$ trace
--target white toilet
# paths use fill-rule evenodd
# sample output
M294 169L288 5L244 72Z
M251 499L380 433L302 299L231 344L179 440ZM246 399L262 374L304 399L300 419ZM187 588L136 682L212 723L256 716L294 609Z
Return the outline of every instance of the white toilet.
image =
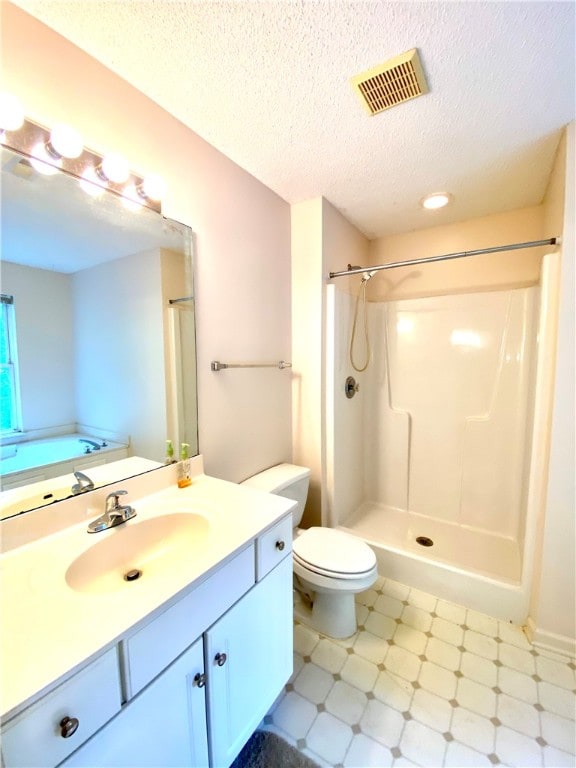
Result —
M245 480L242 484L257 489L295 500L297 505L293 512L293 563L296 590L311 600L311 608L301 601L297 601L295 607L296 617L325 635L335 638L343 638L354 634L357 628L354 595L371 587L377 578L377 566L375 554L366 543L355 537L335 529L320 527L314 527L304 530L297 527L301 521L307 496L310 474L309 469L289 464L279 464Z

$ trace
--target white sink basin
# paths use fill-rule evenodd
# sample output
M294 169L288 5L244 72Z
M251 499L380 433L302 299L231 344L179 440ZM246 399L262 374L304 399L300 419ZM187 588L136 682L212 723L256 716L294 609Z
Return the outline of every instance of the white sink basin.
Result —
M143 520L134 519L113 529L73 561L66 571L65 578L69 587L78 592L91 593L104 593L133 588L136 583L144 584L156 575L178 567L183 560L193 558L195 552L206 547L206 542L210 535L210 524L207 518L199 514L190 512L174 512Z

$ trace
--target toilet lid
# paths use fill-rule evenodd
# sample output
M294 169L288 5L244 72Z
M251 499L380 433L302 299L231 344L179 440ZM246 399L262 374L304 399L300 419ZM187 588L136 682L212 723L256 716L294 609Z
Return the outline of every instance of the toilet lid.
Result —
M364 574L373 569L376 564L376 558L374 553L366 543L355 537L335 529L319 527L311 527L293 540L293 551L295 559L305 566L314 571L328 575L333 574Z

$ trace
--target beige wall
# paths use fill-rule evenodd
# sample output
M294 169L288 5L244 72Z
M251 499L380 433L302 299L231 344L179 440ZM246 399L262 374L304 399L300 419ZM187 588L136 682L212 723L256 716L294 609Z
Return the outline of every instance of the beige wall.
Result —
M277 462L291 459L291 392L289 371L242 371L210 372L211 359L227 362L290 359L290 210L284 201L146 97L76 47L10 3L2 1L2 88L16 94L23 102L27 116L49 127L58 121L70 122L83 134L86 146L98 152L115 151L125 154L134 172L159 172L169 185L163 213L192 227L195 233L200 447L208 473L236 481Z
M311 468L310 485L303 527L320 523L322 471L322 326L322 199L318 198L293 205L291 210L292 288L292 353L293 369L292 398L293 408L292 419L293 459L294 463Z
M341 271L347 269L347 265L358 266L365 266L370 263L369 258L371 244L369 240L344 218L342 214L327 201L323 199L322 215L323 249L323 275L325 279L329 272ZM355 295L360 281L360 277L356 276L336 278L338 289Z
M68 427L77 421L75 391L74 337L72 332L73 306L73 289L70 275L22 265L6 261L1 264L0 281L3 293L14 296L14 310L16 320L22 418L22 428L27 431Z
M303 522L303 526L319 525L325 514L326 499L321 494L326 471L324 430L325 426L325 404L324 359L325 351L324 328L325 302L324 287L328 272L345 269L348 263L364 265L367 261L368 240L354 227L324 198L315 198L292 206L292 270L293 292L292 354L294 363L293 394L293 419L292 423L294 454L294 462L311 468L311 479L309 497ZM350 291L358 278L344 278Z
M76 272L72 277L74 303L75 382L76 386L77 423L87 426L90 435L110 434L123 441L130 440L132 454L157 461L163 461L166 435L166 395L163 348L163 333L160 250L155 249L110 261Z
M542 256L546 251L540 247L439 262L427 267L407 267L381 271L369 282L369 298L373 300L396 299L493 289L527 286L538 283ZM479 249L543 239L543 206L495 214L449 225L439 226L374 240L370 245L369 263L375 265Z
M575 320L575 230L574 221L576 208L575 191L575 124L571 122L558 152L554 169L544 203L544 225L547 232L553 233L562 232L560 300L558 311L558 334L555 370L554 399L550 441L550 457L545 512L538 530L534 587L529 626L535 641L574 653L576 649L576 547L574 468L576 464L574 427L575 423Z

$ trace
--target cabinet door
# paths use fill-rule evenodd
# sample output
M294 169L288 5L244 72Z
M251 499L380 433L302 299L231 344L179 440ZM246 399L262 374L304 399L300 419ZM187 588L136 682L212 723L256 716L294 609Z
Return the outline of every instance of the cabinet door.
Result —
M172 665L136 697L106 726L64 762L60 768L150 768L184 766L196 768L208 766L205 701L205 687L199 687L194 679L195 675L203 673L203 647L201 638L177 659Z
M208 708L209 745L212 765L219 768L230 765L281 691L292 671L293 628L292 623L292 557L287 557L219 620L205 635L205 666L208 677Z

